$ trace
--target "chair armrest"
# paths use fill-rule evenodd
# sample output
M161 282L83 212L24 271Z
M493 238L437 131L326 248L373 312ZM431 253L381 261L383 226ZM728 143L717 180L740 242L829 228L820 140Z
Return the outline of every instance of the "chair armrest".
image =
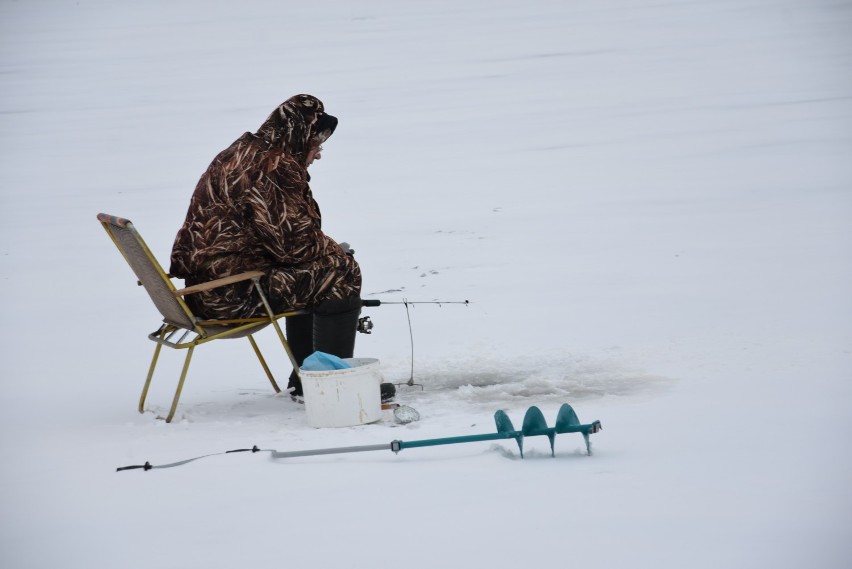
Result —
M213 289L219 287L240 282L265 275L264 271L249 271L247 272L238 274L195 285L174 291L175 296L183 296Z

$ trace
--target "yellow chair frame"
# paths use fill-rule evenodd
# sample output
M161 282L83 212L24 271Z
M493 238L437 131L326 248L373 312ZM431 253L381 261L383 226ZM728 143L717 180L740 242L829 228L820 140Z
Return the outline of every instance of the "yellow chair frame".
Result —
M175 349L188 349L180 377L166 421L170 423L175 414L195 347L215 340L247 337L276 394L281 391L252 335L272 323L291 363L298 370L294 356L278 321L284 317L307 313L307 310L293 310L275 314L260 284L260 278L265 274L261 271L251 271L180 289L175 288L170 276L162 268L134 226L129 220L100 212L98 219L137 277L139 285L144 288L163 317L163 323L158 330L148 335L149 339L156 343L154 353L139 401L138 410L142 413L161 348L165 346ZM184 296L247 280L251 280L261 299L266 311L266 316L250 318L222 320L201 320L194 315L184 300Z

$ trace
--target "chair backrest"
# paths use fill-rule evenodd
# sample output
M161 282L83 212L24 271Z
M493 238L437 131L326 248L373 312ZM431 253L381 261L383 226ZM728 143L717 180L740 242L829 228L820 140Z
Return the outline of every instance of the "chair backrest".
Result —
M159 311L167 323L190 330L195 330L195 319L183 299L174 294L175 287L168 276L147 246L139 233L128 219L101 213L97 217L118 248Z

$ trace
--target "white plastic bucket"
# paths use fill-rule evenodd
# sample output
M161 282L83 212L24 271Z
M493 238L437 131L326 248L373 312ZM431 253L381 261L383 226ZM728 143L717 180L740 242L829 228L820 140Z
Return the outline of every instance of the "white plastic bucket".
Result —
M309 425L316 428L353 426L374 422L381 418L381 405L380 386L382 378L379 368L379 360L372 358L348 358L344 360L354 367L346 369L315 371L300 370L307 420Z

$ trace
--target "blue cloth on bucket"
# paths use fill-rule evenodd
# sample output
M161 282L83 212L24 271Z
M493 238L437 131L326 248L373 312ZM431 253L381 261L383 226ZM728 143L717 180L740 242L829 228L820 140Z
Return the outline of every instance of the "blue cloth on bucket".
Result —
M302 370L309 371L322 371L342 369L347 369L352 367L349 363L338 357L327 353L317 351L305 359L301 367Z

